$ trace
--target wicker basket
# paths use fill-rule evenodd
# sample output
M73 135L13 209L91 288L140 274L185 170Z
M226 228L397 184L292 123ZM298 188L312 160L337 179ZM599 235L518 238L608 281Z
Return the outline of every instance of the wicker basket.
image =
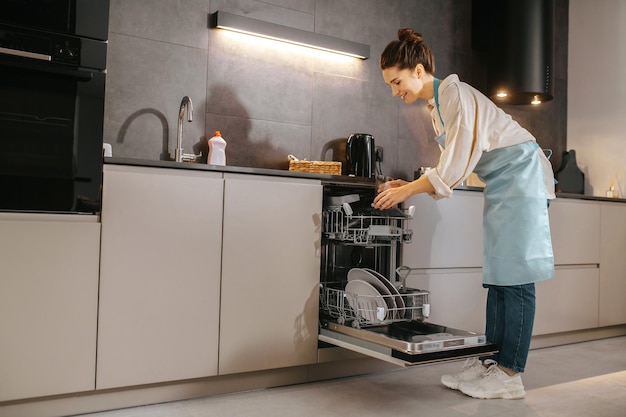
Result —
M323 174L336 175L341 175L342 166L342 162L328 161L320 161L294 160L290 160L289 165L289 170L292 171L306 172Z

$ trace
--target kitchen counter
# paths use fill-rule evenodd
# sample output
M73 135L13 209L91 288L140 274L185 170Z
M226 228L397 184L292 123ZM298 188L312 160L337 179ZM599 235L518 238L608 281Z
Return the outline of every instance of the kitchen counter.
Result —
M103 163L108 164L138 166L160 168L166 168L196 170L245 174L280 177L299 178L317 179L327 182L335 182L359 184L359 183L370 184L375 184L374 179L369 179L361 177L354 177L343 175L333 175L275 169L232 166L222 166L208 165L203 163L185 162L181 163L173 161L150 160L129 158L105 157Z
M626 199L622 198L614 198L599 196L593 196L577 194L569 193L556 193L557 197L560 198L576 199L589 200L599 201L616 202L626 203Z
M626 203L626 199L622 198L613 198L598 196L583 195L579 194L571 193L561 193L557 192L556 194L557 198L577 199L584 200L602 201L617 202ZM471 191L483 191L483 187L469 186L460 186L454 189L456 190Z
M295 280L288 272L306 265L319 268L319 246L311 244L319 235L320 182L350 182L374 187L375 182L369 179L245 167L222 167L200 164L105 157L106 216L81 220L12 218L2 223L6 262L0 262L0 277L13 291L4 291L8 317L16 317L23 336L9 343L8 390L0 390L0 416L37 416L66 415L180 399L191 393L198 396L306 382L390 369L382 362L348 354L337 349L317 349L316 333L318 269ZM626 236L625 205L607 203L626 200L561 193L551 208L556 277L540 284L534 346L542 347L626 334L626 308L623 304ZM475 244L481 236L482 200L479 187L458 187L457 197L436 202L426 195L412 197L419 215L412 218L412 229L420 231L420 244L406 245L414 250L409 265L423 267L412 275L415 285L427 279L440 319L449 326L456 319L480 329L482 317L470 301L481 296L481 248ZM279 317L269 328L282 330L269 335L253 326L242 332L241 317L250 317L250 310L264 317ZM288 294L289 308L282 304L269 305L253 295L266 292ZM247 360L220 355L251 344L271 347L262 351L246 351ZM65 335L51 344L31 343L52 332ZM46 262L33 269L32 252L44 254ZM191 344L171 346L152 340L192 340ZM255 200L255 215L250 217L245 202ZM254 254L254 262L241 262L241 254ZM45 314L24 314L24 305ZM174 223L169 220L182 209L185 215ZM201 270L189 259L204 259ZM289 253L289 265L284 266L284 253ZM143 251L127 251L127 247L141 247ZM133 352L140 360L127 362ZM449 257L451 246L459 256ZM290 199L290 205L275 203ZM31 291L43 285L46 291ZM12 321L4 332L10 334ZM181 259L174 265L168 259Z
M355 177L340 175L342 176L275 169L231 166L218 166L199 163L188 162L180 163L173 161L167 161L111 157L104 157L104 163L109 164L165 168L184 169L234 173L269 176L279 177L302 178L316 179L328 182L334 182L358 184L361 183L370 184L374 184L374 179L368 179L360 177ZM615 202L626 203L626 198L613 198L567 193L556 193L557 198L561 198ZM458 186L454 190L469 191L475 191L482 192L484 188L473 186Z

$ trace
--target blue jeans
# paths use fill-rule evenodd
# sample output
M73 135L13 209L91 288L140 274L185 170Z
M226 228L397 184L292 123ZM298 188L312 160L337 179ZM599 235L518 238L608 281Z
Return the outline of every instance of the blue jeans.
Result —
M524 371L529 351L535 313L535 288L534 283L522 285L505 286L483 285L488 290L486 314L486 337L488 342L498 345L500 349L498 353L480 359L494 359L499 365L520 373Z

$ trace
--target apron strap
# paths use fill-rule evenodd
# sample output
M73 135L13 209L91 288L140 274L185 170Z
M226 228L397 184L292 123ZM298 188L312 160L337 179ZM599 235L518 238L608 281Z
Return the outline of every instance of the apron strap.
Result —
M439 107L438 90L440 84L440 80L438 78L434 78L434 97L437 110L442 126L445 128L445 125L441 116Z

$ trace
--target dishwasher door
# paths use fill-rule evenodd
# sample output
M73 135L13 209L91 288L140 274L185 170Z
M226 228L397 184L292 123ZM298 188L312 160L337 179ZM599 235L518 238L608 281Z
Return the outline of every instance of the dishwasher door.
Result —
M421 321L395 322L358 328L332 321L324 321L320 330L319 341L343 348L401 366L408 366L491 354L499 351L497 346L487 342L484 335Z
M355 294L349 291L350 283L344 287L343 283L320 284L320 324L319 341L344 348L403 366L492 354L498 351L497 346L487 342L485 335L427 322L430 308L428 291L403 287L399 291L392 288L392 283L385 280L392 291L385 295L377 294L373 295ZM373 283L373 277L385 278L370 271ZM359 273L358 277L367 277L363 272L353 269Z

